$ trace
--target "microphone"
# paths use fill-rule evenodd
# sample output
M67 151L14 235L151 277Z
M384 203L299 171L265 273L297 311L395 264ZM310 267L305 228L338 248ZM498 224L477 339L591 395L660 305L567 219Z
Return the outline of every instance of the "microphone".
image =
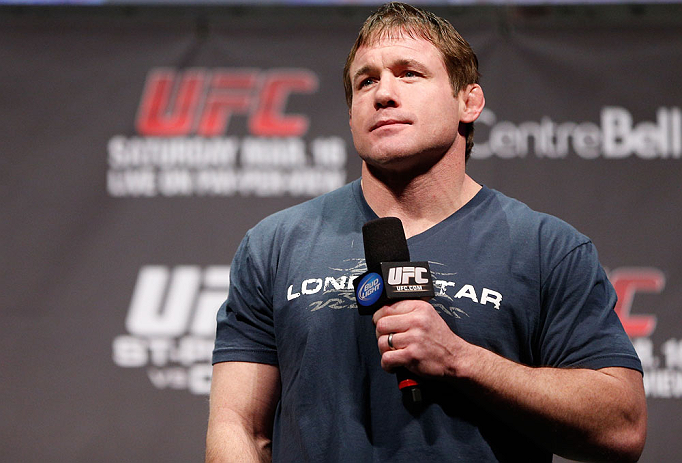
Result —
M362 228L367 271L358 277L355 292L359 313L363 315L370 315L383 306L400 300L419 299L427 301L435 296L431 274L428 262L411 262L402 222L397 217L387 217L368 221ZM403 402L408 409L417 410L422 407L423 401L419 379L405 368L401 367L395 370Z

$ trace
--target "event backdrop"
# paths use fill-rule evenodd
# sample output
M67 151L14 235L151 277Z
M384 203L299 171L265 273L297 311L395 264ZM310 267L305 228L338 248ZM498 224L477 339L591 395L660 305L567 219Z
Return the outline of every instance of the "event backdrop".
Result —
M0 9L0 146L2 269L0 300L0 453L4 462L187 462L203 460L215 311L227 295L229 263L244 233L266 215L340 186L359 176L359 165L349 133L341 77L344 60L368 8L169 8ZM682 411L682 231L680 183L682 176L682 9L673 6L582 8L438 8L472 43L480 59L487 107L476 127L477 144L468 169L476 180L568 221L594 240L620 298L616 309L643 360L649 409L649 436L642 462L673 462L681 459L680 418Z

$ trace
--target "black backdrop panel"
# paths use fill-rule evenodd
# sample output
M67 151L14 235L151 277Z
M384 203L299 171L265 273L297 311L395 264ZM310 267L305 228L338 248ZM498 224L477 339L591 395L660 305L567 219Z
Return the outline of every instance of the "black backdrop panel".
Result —
M343 62L368 9L230 9L220 8L80 9L0 9L0 167L3 219L0 361L2 368L0 441L7 461L202 461L215 311L227 292L229 263L245 231L267 215L358 178L360 166L350 138L341 78ZM660 7L438 9L471 41L480 59L488 107L477 124L477 145L468 169L476 180L567 220L593 239L621 299L617 309L645 365L650 424L644 462L676 461L682 453L677 433L682 407L681 244L682 94L678 76L682 63L681 9Z

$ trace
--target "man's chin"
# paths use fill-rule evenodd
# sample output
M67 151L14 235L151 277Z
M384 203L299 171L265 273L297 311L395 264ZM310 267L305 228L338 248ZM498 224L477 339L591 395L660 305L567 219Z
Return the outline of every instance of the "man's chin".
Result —
M361 159L369 164L379 167L391 168L391 166L397 166L409 162L413 158L420 156L413 151L416 151L402 145L396 146L380 146L374 146L364 154L360 154Z
M410 168L414 161L409 159L409 156L404 156L393 154L389 155L373 156L360 156L362 160L366 163L369 168L390 171L398 171Z
M361 156L367 168L375 177L380 178L385 176L398 177L415 177L423 174L429 171L436 162L424 162L428 159L421 155L394 155L388 156L369 156L365 157Z

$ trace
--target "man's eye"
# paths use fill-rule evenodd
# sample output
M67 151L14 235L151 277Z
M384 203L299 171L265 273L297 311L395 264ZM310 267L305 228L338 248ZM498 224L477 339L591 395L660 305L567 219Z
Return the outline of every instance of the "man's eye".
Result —
M360 81L359 87L362 88L372 84L373 82L374 81L370 78L367 78Z
M417 73L413 71L405 71L404 76L409 78L418 76L417 75Z

